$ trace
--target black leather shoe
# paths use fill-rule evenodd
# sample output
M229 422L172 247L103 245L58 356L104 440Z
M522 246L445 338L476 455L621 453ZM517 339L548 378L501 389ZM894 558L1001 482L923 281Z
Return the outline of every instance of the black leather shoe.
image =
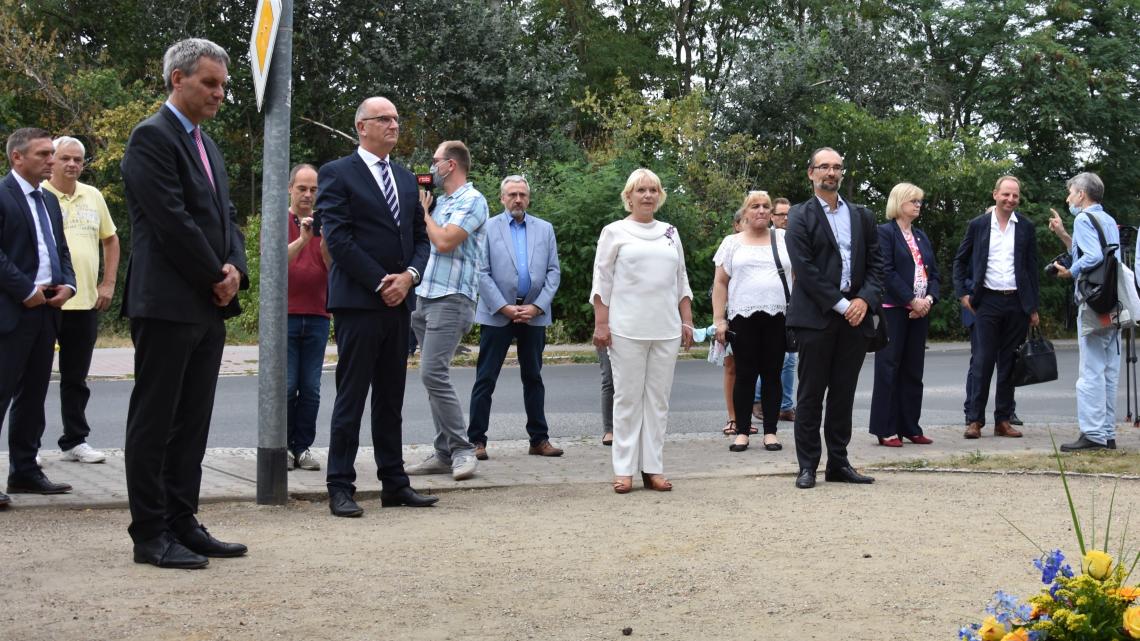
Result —
M343 517L359 517L363 514L363 510L352 498L347 492L330 492L329 499L329 505L330 511L334 516Z
M136 563L147 563L160 568L183 569L199 569L207 567L209 562L207 558L190 550L177 541L171 533L164 533L143 543L135 543L133 549L133 558Z
M1016 412L1012 412L1009 421L1012 425L1019 426L1024 426L1024 421L1017 416Z
M1112 449L1113 450L1117 449L1116 443L1115 439L1108 439L1106 445L1108 449Z
M243 544L222 542L211 535L204 526L200 526L178 536L179 542L193 552L208 557L220 558L237 557L246 554L247 546Z
M52 483L41 471L27 475L9 475L6 492L15 494L20 493L48 495L66 493L72 490L72 485L64 483Z
M438 497L420 494L409 486L393 491L382 491L380 496L382 507L397 507L401 506L416 507L428 507L433 505L438 501Z
M0 508L6 508L10 503L10 497L4 493L0 493Z
M848 466L835 469L829 469L825 471L825 481L830 482L837 482L859 484L870 484L874 482L874 478L869 476L858 473L854 468Z
M801 469L795 481L795 487L802 489L808 489L813 488L816 484L816 472L813 470L805 469Z
M1097 443L1088 439L1082 433L1074 442L1062 444L1059 450L1067 452L1086 450L1109 449L1108 445Z

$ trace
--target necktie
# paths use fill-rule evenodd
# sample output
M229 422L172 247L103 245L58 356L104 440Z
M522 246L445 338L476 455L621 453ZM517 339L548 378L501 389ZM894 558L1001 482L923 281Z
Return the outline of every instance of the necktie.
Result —
M200 127L195 126L192 133L194 139L205 171L213 189L216 191L216 186L202 137Z
M380 160L377 164L379 171L382 190L397 227L400 222L399 209L399 205L396 190L393 183L391 175L388 161Z
M48 215L41 190L35 189L31 193L36 205L37 215L42 236L48 251L51 267L52 284L59 284L63 282L60 260L57 247L52 229L50 225Z

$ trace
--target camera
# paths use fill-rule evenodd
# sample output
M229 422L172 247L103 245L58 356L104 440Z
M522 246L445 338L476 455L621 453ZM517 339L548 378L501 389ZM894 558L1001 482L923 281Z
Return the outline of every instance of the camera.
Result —
M1058 272L1057 268L1054 263L1060 264L1067 269L1071 269L1072 259L1070 253L1062 253L1051 259L1044 269L1045 275L1056 277Z

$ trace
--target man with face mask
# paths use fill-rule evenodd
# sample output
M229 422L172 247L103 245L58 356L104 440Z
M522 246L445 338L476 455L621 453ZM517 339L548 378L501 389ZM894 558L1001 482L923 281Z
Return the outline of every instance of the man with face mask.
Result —
M1107 315L1101 316L1081 302L1078 313L1079 376L1076 384L1077 398L1077 415L1080 433L1075 441L1060 445L1062 452L1095 449L1115 449L1115 407L1120 367L1120 330ZM1120 237L1116 221L1101 207L1105 185L1095 173L1084 172L1069 180L1067 201L1070 213L1075 216L1072 237L1066 232L1060 216L1054 210L1048 225L1072 253L1073 260L1071 270L1056 262L1057 277L1076 280L1103 261L1102 238L1096 227L1100 228L1105 245L1117 245L1116 254L1120 258Z
M489 212L486 199L467 179L471 161L467 147L461 141L446 141L440 144L433 155L431 169L434 184L445 192L431 211L431 194L422 190L420 198L424 214L431 250L421 283L416 289L417 303L412 316L412 327L421 346L421 379L428 395L436 431L435 451L423 461L405 468L409 475L450 473L455 480L469 479L474 475L477 464L474 447L468 440L463 412L449 374L451 361L463 336L472 327L478 290L477 262L485 241L485 225Z

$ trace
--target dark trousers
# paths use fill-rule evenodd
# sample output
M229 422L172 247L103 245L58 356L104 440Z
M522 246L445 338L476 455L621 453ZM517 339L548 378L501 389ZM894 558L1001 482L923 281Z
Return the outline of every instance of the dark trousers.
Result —
M875 354L875 374L870 416L870 433L879 437L923 435L919 424L923 394L923 380L925 356L925 345L929 327L929 317L908 319L909 310L904 307L883 308L886 319L889 344Z
M859 374L866 352L866 339L860 328L851 327L840 314L831 314L826 327L820 330L801 328L795 329L800 349L798 368L799 383L794 431L797 457L800 469L817 470L822 452L820 433L821 421L828 454L827 469L836 469L848 466L847 448L851 435L853 402ZM823 409L826 395L826 416L824 420Z
M1029 316L1022 311L1020 297L987 291L980 299L973 330L971 364L966 413L966 421L985 424L985 415L991 380L996 366L997 374L994 415L995 422L1009 420L1014 408L1014 388L1012 380L1013 360L1016 349L1025 338L1028 328Z
M6 413L9 419L9 477L22 477L40 472L35 458L46 423L44 404L49 384L54 354L54 345L60 321L60 310L46 305L30 309L22 309L15 328L6 334L0 335L0 428Z
M782 395L780 372L785 356L785 319L783 314L773 316L759 312L747 317L735 317L729 321L730 336L736 368L736 376L733 388L733 405L735 413L737 434L749 434L752 416L752 410L757 378L761 378L761 404L764 416L763 430L765 434L776 434Z
M128 497L132 520L128 530L135 543L149 540L169 530L179 535L198 526L196 518L204 457L226 331L222 319L204 323L184 323L144 318L131 319L131 332L135 350L135 382L129 403L125 439L125 466Z
M378 477L384 490L393 491L410 485L402 460L402 410L406 380L410 315L404 305L386 310L342 310L334 313L335 335L339 355L336 370L336 394L330 428L330 442L326 481L329 491L355 492L356 473L354 465L359 446L359 433L365 402L371 388L371 432Z
M286 389L287 417L287 447L292 454L297 455L310 448L315 440L316 432L316 421L320 404L321 378L330 325L329 317L313 315L289 314L288 321Z
M508 350L513 340L518 342L517 352L524 397L524 406L527 417L526 429L532 445L537 445L548 439L548 426L544 412L545 390L541 375L542 355L545 345L545 326L529 326L524 323L509 323L503 327L480 325L480 344L476 370L476 378L471 395L469 416L468 439L471 443L486 443L492 397Z
M69 450L86 441L91 431L85 413L90 396L87 380L98 331L98 310L66 310L62 312L62 319L57 339L59 346L60 394L60 404L63 432L58 441L59 450Z

